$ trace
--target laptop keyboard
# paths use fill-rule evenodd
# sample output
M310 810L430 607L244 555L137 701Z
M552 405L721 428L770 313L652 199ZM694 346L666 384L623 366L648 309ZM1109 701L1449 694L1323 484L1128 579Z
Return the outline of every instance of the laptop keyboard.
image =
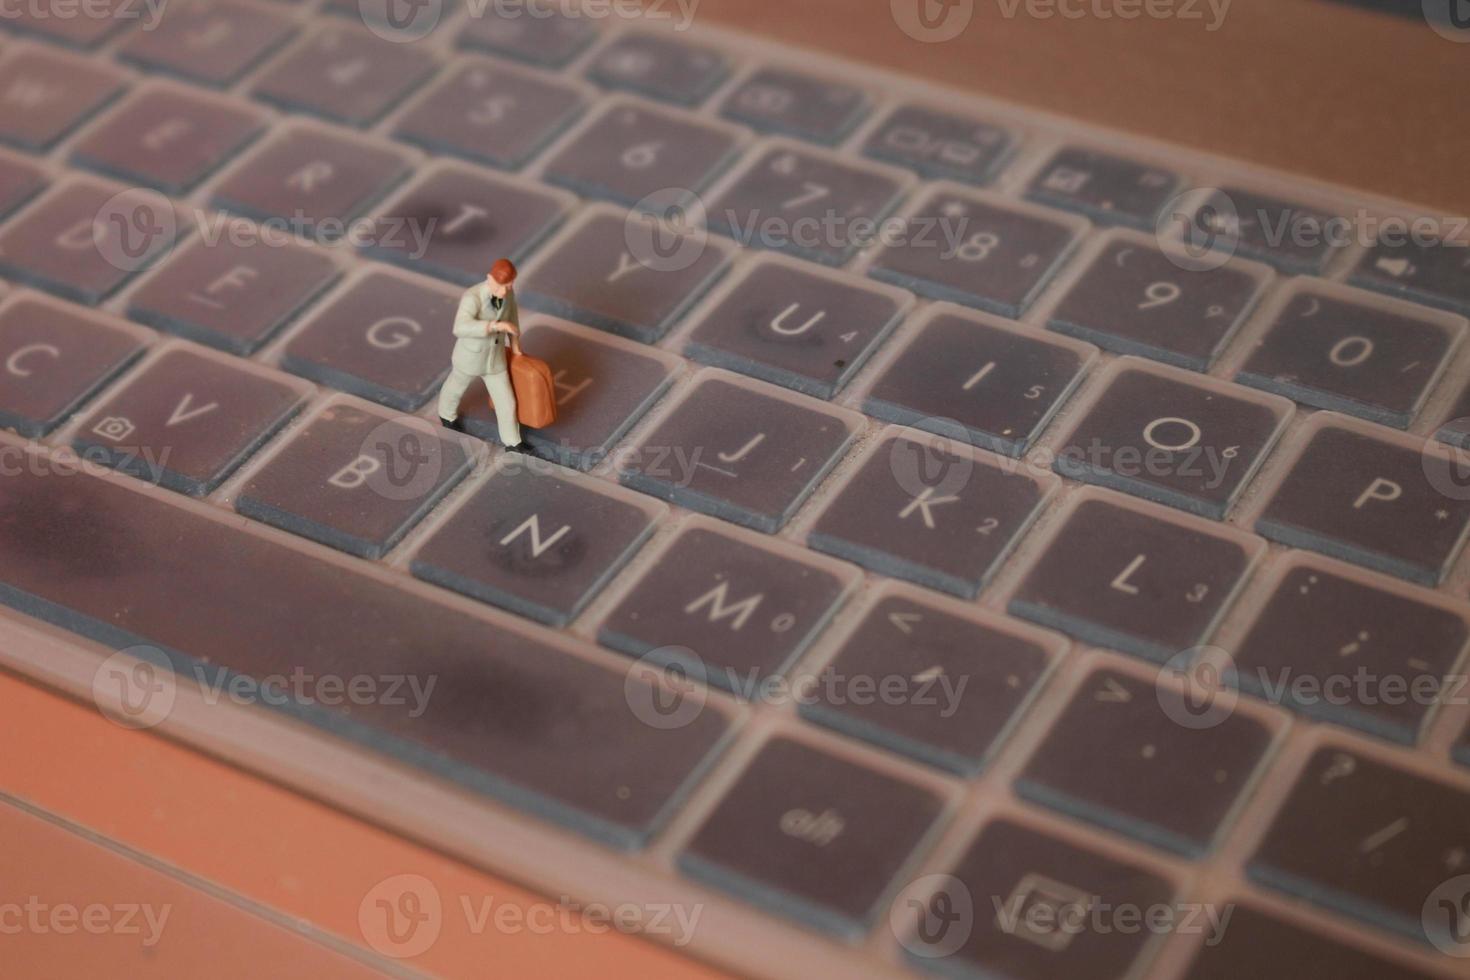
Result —
M1250 171L904 86L710 31L652 32L569 17L514 17L457 3L412 45L347 1L177 3L154 30L99 18L5 17L0 82L0 427L5 470L0 477L0 603L149 662L178 685L240 683L295 720L619 852L671 894L761 915L781 941L858 958L876 975L1209 978L1324 970L1343 977L1451 975L1470 946L1430 898L1463 912L1470 874L1470 723L1462 695L1470 637L1470 495L1456 447L1470 446L1469 249L1427 242L1342 244L1323 231L1360 203ZM526 437L542 461L503 454L485 393L472 387L462 437L439 428L432 401L448 366L457 296L501 254L517 260L525 349L551 363L561 414ZM260 679L299 668L317 676L400 676L437 685L417 711L384 700L341 709L265 696ZM1231 911L1224 930L1096 928L1104 909ZM779 974L769 958L696 946L736 970ZM1046 924L1067 911L1091 916L1080 931Z

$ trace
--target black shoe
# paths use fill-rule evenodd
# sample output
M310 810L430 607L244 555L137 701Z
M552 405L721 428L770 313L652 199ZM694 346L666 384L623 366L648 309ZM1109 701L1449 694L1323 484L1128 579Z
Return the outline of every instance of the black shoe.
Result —
M537 453L529 443L523 441L513 446L506 447L506 451L533 457L537 457Z
M465 427L461 418L457 418L453 420L446 419L440 416L441 425L444 427L460 433L465 433Z

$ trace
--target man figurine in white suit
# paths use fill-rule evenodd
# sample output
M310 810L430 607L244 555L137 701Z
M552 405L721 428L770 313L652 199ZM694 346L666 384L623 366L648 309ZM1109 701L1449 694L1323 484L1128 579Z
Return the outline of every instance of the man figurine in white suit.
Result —
M520 351L518 310L513 288L517 270L509 259L502 258L495 262L485 280L465 290L459 303L453 329L456 340L452 355L451 372L441 388L438 410L443 426L464 432L458 410L463 396L475 377L482 378L489 393L497 421L499 438L507 449L529 453L529 447L523 442L517 417L517 405L508 367L507 347Z

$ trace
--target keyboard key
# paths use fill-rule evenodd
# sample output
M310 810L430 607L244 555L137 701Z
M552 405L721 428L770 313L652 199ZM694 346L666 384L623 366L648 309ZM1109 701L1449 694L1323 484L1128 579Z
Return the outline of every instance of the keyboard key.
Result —
M685 353L696 360L750 375L828 400L857 372L898 321L912 298L896 290L880 288L863 280L828 274L809 266L760 259L723 293L722 299L706 313L685 341Z
M365 30L335 28L323 31L273 62L252 89L253 96L288 111L305 112L347 125L366 126L376 121L437 70L437 60L420 46L385 39Z
M410 678L422 685L425 697L373 698L343 708L296 703L276 709L370 751L619 847L639 847L658 827L727 735L730 722L712 703L676 730L647 724L629 709L628 685L644 682L589 660L573 642L498 614L476 614L275 539L242 530L239 518L141 493L125 484L80 473L62 480L25 472L0 482L0 596L6 604L107 644L148 643L166 651L181 683L214 686L238 676L259 682L273 676ZM126 555L98 550L98 541L126 542Z
M1057 444L1054 467L1062 475L1119 490L1221 521L1277 439L1294 409L1285 399L1251 393L1232 385L1125 358L1115 361L1099 384L1102 388L1096 400L1081 412L1069 433Z
M96 60L44 49L24 47L14 51L0 63L0 141L32 152L44 152L124 91L124 75Z
M1415 240L1413 236L1405 235L1393 242L1377 241L1359 260L1350 277L1353 284L1385 294L1463 313L1470 314L1470 242L1448 239Z
M0 305L0 412L0 427L13 429L27 438L42 438L73 413L96 390L114 377L142 351L147 340L146 332L113 319L38 296L21 294Z
M471 461L461 441L441 434L437 424L333 402L291 433L285 445L250 476L236 497L235 508L243 515L364 558L382 558L470 469Z
M553 626L566 626L643 544L667 509L641 498L615 493L600 481L576 479L553 470L510 463L500 467L467 498L414 555L412 569L414 576Z
M213 246L201 238L188 242L145 279L128 297L128 316L140 323L242 356L250 355L338 279L337 265L321 250L283 242L271 243L244 236L244 231L256 228L242 219L233 219L243 231L238 241L227 230Z
M1453 751L1457 761L1466 766L1470 766L1470 724L1467 724L1466 728L1459 741Z
M1049 276L1062 262L1086 223L1080 219L1056 215L1030 205L967 194L940 187L930 191L903 221L900 240L883 248L875 258L868 274L931 298L959 303L1015 319L1027 308Z
M93 48L124 28L138 25L140 29L151 29L163 7L150 8L133 0L94 0L85 6L86 16L56 16L68 6L59 0L52 3L29 3L7 8L1 26L18 34L33 36L79 49Z
M1447 879L1470 872L1470 793L1402 771L1345 748L1325 745L1314 752L1248 866L1248 874L1258 882L1422 941L1425 937L1424 905L1428 896Z
M1337 246L1333 243L1348 233L1350 228L1345 219L1299 203L1234 187L1225 187L1205 194L1192 215L1184 220L1183 235L1192 250L1202 248L1220 248L1268 263L1284 272L1303 274L1319 274Z
M1103 491L1082 491L1008 603L1010 612L1093 643L1163 663L1205 641L1264 547L1257 538L1143 504L1129 505Z
M873 132L862 150L869 157L909 168L928 178L953 180L979 185L988 183L1012 148L1011 135L1001 127L966 116L910 104L895 109Z
M176 87L156 85L139 91L109 114L71 149L72 162L125 181L145 184L170 194L184 194L236 154L262 129L263 115L249 106Z
M179 224L172 204L155 192L125 188L77 176L53 187L0 230L0 274L86 305L97 305L137 272L167 253L175 242Z
M811 528L809 545L875 571L967 598L975 597L1015 542L1029 526L1059 482L1045 474L1037 476L998 465L953 440L937 436L911 436L892 429L872 450L859 469L851 474Z
M626 34L609 43L595 56L587 73L591 80L607 88L629 90L664 101L691 106L698 104L727 76L729 66L725 56L714 49L652 34Z
M133 373L126 385L103 398L81 422L72 443L89 459L101 461L147 481L196 497L211 493L221 482L294 416L310 392L309 385L176 343Z
M719 240L694 232L687 235L656 223L654 216L596 207L585 212L576 225L547 249L526 277L526 286L519 294L524 306L646 343L658 341L723 273L734 249ZM649 234L655 247L668 250L646 251Z
M518 262L558 223L572 202L568 194L510 180L491 172L452 162L443 162L425 170L415 181L379 208L365 254L464 286L483 282L494 259L507 255Z
M324 303L292 337L282 353L281 367L310 379L405 412L415 411L436 393L448 369L454 341L451 329L459 299L459 290L426 279L374 269L355 277Z
M1180 721L1181 712L1189 710L1191 693L1162 680L1159 686L1109 668L1090 672L1017 777L1016 790L1023 797L1169 851L1197 859L1207 853L1269 751L1273 733L1258 720L1238 711L1216 718Z
M428 40L444 21L451 20L458 8L488 11L492 4L476 2L468 4L457 0L428 0L403 7L396 6L393 0L324 0L320 9L325 13L351 19L356 27L366 27L372 35L382 40L407 46L422 42L419 46L426 46L433 42Z
M585 102L581 88L477 58L461 62L398 118L393 135L437 154L448 154L506 170L518 170L581 113Z
M1080 980L1111 980L1140 974L1136 964L1152 936L1148 928L1119 928L1113 917L1125 910L1140 911L1158 907L1169 908L1174 886L1151 871L1073 845L1005 819L987 824L950 873L973 903L970 916L956 920L952 894L942 889L929 904L918 931L904 940L905 947L916 952L914 962L965 970L967 975L1046 980L1063 976ZM954 924L971 926L956 950L950 930Z
M851 444L860 417L810 400L799 400L778 390L742 383L708 370L697 377L677 406L636 444L621 450L613 457L622 481L633 488L692 509L771 534L781 528Z
M172 1L152 29L132 32L118 49L118 57L141 68L173 74L197 82L221 88L229 86L300 30L299 22L261 6L218 0L187 2Z
M856 737L962 775L973 775L986 764L994 747L1031 698L1049 666L1066 645L1060 638L910 590L889 586L840 645L834 658L814 675L818 681L811 700L801 702L802 716ZM902 696L886 697L880 693L893 683Z
M734 157L741 140L740 131L732 126L714 123L676 110L657 107L626 99L609 100L598 116L572 137L546 164L545 179L587 197L600 198L631 206L660 191L679 187L692 192L702 190Z
M36 195L46 184L45 176L39 168L19 158L0 151L0 219L7 217Z
M1388 961L1315 931L1302 928L1233 900L1228 905L1232 912L1227 928L1207 934L1183 980L1237 980L1242 977L1281 978L1316 976L1336 980L1431 980L1430 975Z
M1339 294L1303 281L1279 304L1265 334L1257 341L1235 379L1241 383L1279 393L1304 404L1350 414L1402 429L1409 426L1465 331L1465 319L1356 294Z
M1139 161L1073 146L1066 146L1056 152L1030 183L1026 196L1038 202L1078 212L1101 224L1126 224L1153 231L1159 211L1175 194L1181 180L1177 174Z
M863 935L893 881L925 839L940 815L944 802L930 790L885 775L787 738L775 738L766 743L679 856L678 865L687 874L725 889L758 906L855 939Z
M1406 437L1379 436L1324 415L1310 433L1283 479L1255 523L1258 533L1287 545L1313 550L1428 585L1437 585L1460 549L1470 522L1470 499L1457 484L1444 484L1452 493L1435 485L1452 478L1456 463L1432 443L1424 445Z
M1470 381L1466 381L1454 404L1449 410L1436 433L1435 437L1441 441L1460 449L1470 450Z
M865 93L856 87L815 77L806 73L775 68L763 68L754 72L735 87L722 103L721 113L726 117L760 131L792 136L827 145L834 145L853 128L866 111L868 101Z
M972 445L1007 455L1021 456L1074 389L1097 353L1092 347L1065 339L1042 335L1009 322L943 305L935 305L914 325L905 328L907 342L897 357L885 366L867 394L862 410L878 418L953 438L962 432Z
M472 15L458 35L457 42L460 47L518 60L544 68L562 68L581 52L598 34L590 18L583 16L570 16L550 7L538 8L538 16L512 16L492 5L477 16Z
M1208 270L1188 266L1188 257L1164 252L1140 237L1129 235L1111 237L1049 316L1048 328L1120 353L1141 355L1196 371L1206 370L1251 310L1270 276L1267 270L1238 263Z
M1241 688L1312 717L1362 730L1381 738L1412 745L1417 741L1432 711L1444 695L1454 696L1462 682L1452 674L1470 635L1465 616L1427 592L1334 570L1319 560L1301 556L1281 576L1246 634L1233 646L1232 661Z
M603 460L628 431L666 391L683 362L676 357L574 325L538 320L523 324L523 349L550 364L557 395L557 421L541 429L522 428L523 437L540 453L563 465L588 471ZM490 442L499 437L484 385L472 384L460 412L469 433Z
M696 519L686 524L599 628L598 641L606 647L668 667L674 667L708 684L755 697L762 681L785 670L809 645L856 582L856 575L847 567L802 550L775 547L714 523Z
M774 249L833 266L843 265L859 248L869 245L877 231L877 225L889 212L908 182L900 173L823 155L811 150L773 142L759 151L708 207L709 226L748 247Z
M409 172L411 158L400 149L337 130L291 122L275 130L269 142L253 150L240 167L232 171L213 189L213 205L260 220L279 219L303 225L303 232L331 239L343 233L344 228Z

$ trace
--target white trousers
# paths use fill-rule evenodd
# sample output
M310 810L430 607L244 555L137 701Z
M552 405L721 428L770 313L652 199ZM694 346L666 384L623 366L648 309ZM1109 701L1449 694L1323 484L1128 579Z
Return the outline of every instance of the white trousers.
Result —
M517 414L517 405L508 370L482 377L488 391L495 414L501 443L508 447L520 444L522 440ZM441 389L438 402L438 412L441 418L452 421L458 417L461 399L476 376L452 369Z

